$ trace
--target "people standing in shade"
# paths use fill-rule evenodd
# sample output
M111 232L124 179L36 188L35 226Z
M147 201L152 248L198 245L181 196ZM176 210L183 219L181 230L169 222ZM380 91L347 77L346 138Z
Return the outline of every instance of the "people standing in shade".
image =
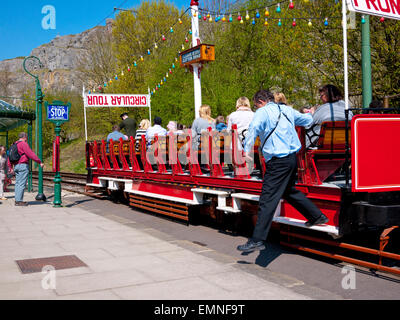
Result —
M5 147L1 145L0 148L0 200L6 200L8 199L4 197L4 184L7 174L8 171L7 166L7 158L6 151Z
M28 164L30 159L38 163L43 169L44 164L30 148L27 142L28 136L24 131L19 134L19 140L15 142L17 146L18 153L20 158L15 162L11 162L11 146L10 149L10 153L8 159L8 164L9 168L12 168L11 171L15 172L16 181L15 184L15 206L26 206L29 204L23 201L26 184L28 178L29 170L29 166Z
M201 132L207 130L209 126L210 127L215 130L215 122L213 118L211 116L211 109L209 105L202 105L199 110L199 113L200 117L195 119L192 124L191 128L192 132L193 147L196 151L197 150L200 144Z
M308 126L312 121L312 116L308 114L302 114L290 107L275 103L273 94L266 90L260 90L254 95L253 102L258 108L250 125L244 144L245 158L251 160L250 153L258 135L261 141L261 148L266 164L266 171L263 180L262 190L259 201L257 220L251 239L245 244L237 247L238 251L249 252L266 249L264 242L267 238L276 208L282 198L307 218L306 227L328 222L328 218L319 210L314 203L295 187L297 167L296 153L302 148L296 131L295 126Z
M127 113L124 113L120 115L122 121L119 125L120 130L125 129L126 135L129 137L135 137L136 135L136 123L135 119L129 117Z

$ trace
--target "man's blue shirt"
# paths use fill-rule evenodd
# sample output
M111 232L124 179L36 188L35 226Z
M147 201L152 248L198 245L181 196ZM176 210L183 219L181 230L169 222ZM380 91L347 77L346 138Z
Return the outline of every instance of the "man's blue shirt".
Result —
M259 136L261 141L261 147L270 132L276 127L280 112L279 107L280 107L282 113L278 125L263 147L262 151L266 162L270 160L273 157L283 157L301 150L301 144L294 126L307 126L311 124L313 120L311 114L303 114L286 105L278 105L273 102L268 102L265 106L258 109L255 113L253 120L250 125L246 137L244 145L244 151L248 153L250 152L256 140L257 136Z
M107 139L107 141L110 141L112 139L114 141L119 141L120 138L124 139L122 140L127 140L125 136L125 135L118 131L113 131L112 133L108 134Z

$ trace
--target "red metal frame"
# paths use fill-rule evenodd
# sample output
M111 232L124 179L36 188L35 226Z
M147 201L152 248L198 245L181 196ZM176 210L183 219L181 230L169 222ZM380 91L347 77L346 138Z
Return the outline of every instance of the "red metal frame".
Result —
M400 171L398 163L398 159L400 159L400 139L398 139L398 134L400 130L400 115L357 115L353 117L351 126L352 130L352 192L377 192L400 191Z
M92 169L93 181L98 182L98 176L104 176L134 180L135 187L143 184L147 191L162 195L172 194L177 197L188 199L194 197L190 190L194 187L231 189L235 192L242 192L259 195L262 188L262 179L251 178L246 163L243 158L243 151L238 148L238 139L237 128L233 125L231 155L234 176L226 176L223 171L224 164L220 159L220 145L216 146L219 142L215 139L220 139L216 132L208 130L202 141L202 151L206 154L209 171L203 174L198 161L198 152L193 152L191 131L189 130L185 141L178 151L177 137L170 133L167 137L165 144L160 145L160 137L156 136L153 143L154 152L158 170L154 171L149 161L145 136L141 137L141 152L137 153L135 149L135 141L132 137L129 144L129 155L131 171L125 157L121 139L119 143L119 153L122 169L118 167L117 157L114 152L114 143L110 141L110 157L114 163L111 169L106 153L106 147L104 139L99 147L96 141L87 144L87 157L94 159L95 165ZM307 195L321 210L329 219L329 225L338 227L342 195L342 190L338 187L322 186L324 179L337 168L343 164L344 158L343 149L341 145L340 147L327 150L307 150L303 148L298 154L298 183L296 187ZM301 214L286 202L282 201L281 216L302 220L306 220ZM304 147L304 132L298 128L300 139ZM265 166L262 155L260 153L261 163L260 171L265 172ZM354 134L354 120L364 116L354 116L352 123L352 134ZM389 116L379 115L380 119L394 117L400 120L400 116ZM178 155L185 157L186 163L181 164ZM352 159L354 159L355 148L352 144ZM323 158L327 154L332 154L332 159ZM400 158L400 146L395 152ZM164 185L167 183L173 183L175 187ZM258 146L254 152L258 155ZM324 153L321 159L315 159ZM390 188L387 190L400 190L395 188ZM140 166L137 157L141 159ZM352 143L356 140L353 136ZM186 186L181 188L175 186ZM337 124L340 128L342 124Z

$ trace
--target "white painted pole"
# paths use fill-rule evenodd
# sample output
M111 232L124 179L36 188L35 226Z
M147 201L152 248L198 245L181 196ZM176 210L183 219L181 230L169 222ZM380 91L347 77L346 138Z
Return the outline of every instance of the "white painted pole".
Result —
M85 141L88 141L87 128L87 124L86 107L86 100L85 87L83 86L82 96L83 98L84 117L85 129Z
M195 118L199 118L199 109L202 104L201 85L201 75L199 69L201 65L199 64L193 64L192 67L193 67L194 87L194 91L195 113ZM200 44L199 30L198 7L198 1L192 0L191 3L192 28L192 48Z
M343 42L344 64L344 91L345 105L345 109L348 110L349 108L349 103L348 82L348 59L347 38L347 15L346 17L347 5L346 0L342 0L342 18L343 38Z
M150 127L152 123L151 107L151 96L150 89L148 86L148 92L149 108L149 115Z

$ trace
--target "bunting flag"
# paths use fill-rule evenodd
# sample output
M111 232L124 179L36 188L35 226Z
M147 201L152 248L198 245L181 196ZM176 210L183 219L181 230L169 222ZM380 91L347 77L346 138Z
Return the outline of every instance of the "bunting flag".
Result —
M105 88L113 83L113 82L123 78L125 74L124 75L124 70L130 72L134 68L138 67L139 63L145 62L145 56L150 56L153 52L159 48L159 45L167 40L167 36L166 35L174 33L174 27L179 24L180 25L184 24L181 18L191 9L187 8L183 14L177 19L169 29L162 33L158 39L154 43L154 47L147 49L145 53L136 56L136 58L129 65L120 72L116 73L113 77L107 80L102 83L95 86L90 90L88 92L90 95L93 91L94 94L97 90L101 92ZM189 42L188 35L192 34L191 30L189 29L185 36L185 42L181 46L182 50L186 49L184 44Z
M197 17L201 22L217 23L220 21L228 23L232 23L236 22L240 24L248 23L254 26L260 20L267 28L272 22L280 27L286 24L294 27L298 26L299 21L306 23L307 27L312 27L314 22L320 22L326 27L330 27L330 21L335 20L341 21L342 16L322 17L282 17L282 10L295 10L295 2L292 0L284 0L268 5L268 6L235 12L225 12L223 13L210 11L206 9L200 8L194 10L193 17ZM150 56L153 52L159 48L159 44L163 43L167 40L167 36L174 33L174 26L183 24L182 18L189 10L191 13L191 8L187 8L185 11L168 30L165 30L155 42L152 48L148 48L143 54L137 56L125 69L118 73L116 73L114 77L107 80L93 88L94 93L96 90L103 91L105 87L112 85L113 81L117 81L124 77L124 70L129 72L134 68L138 67L138 64L144 62L146 56ZM175 68L175 63L178 62L178 55L170 66L164 77L158 82L150 92L153 95L160 89L162 85L166 83L169 76ZM181 46L181 51L185 50L185 44L189 43L188 37L193 33L190 29L186 34L184 42ZM365 24L365 18L362 14L360 23ZM380 16L380 22L384 22L384 18ZM305 4L311 0L303 0Z

